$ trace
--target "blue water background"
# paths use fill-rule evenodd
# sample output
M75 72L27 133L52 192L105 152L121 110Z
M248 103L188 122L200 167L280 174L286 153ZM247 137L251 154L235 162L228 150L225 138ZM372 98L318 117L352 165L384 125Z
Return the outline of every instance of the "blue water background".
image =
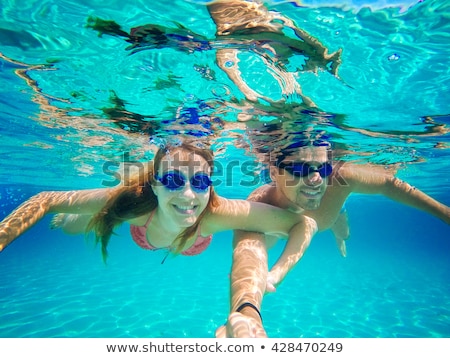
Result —
M99 251L92 242L86 242L83 237L66 236L48 229L49 220L45 219L2 254L0 285L2 296L1 337L213 337L215 329L224 322L228 308L228 274L230 269L231 233L217 234L211 247L200 256L171 258L161 265L165 252L150 253L139 248L130 240L126 225L118 231L119 237L111 241L110 254L106 267L102 262ZM438 220L381 198L354 196L347 203L352 233L347 258L341 258L330 233L318 233L302 261L288 276L276 293L266 296L263 306L264 323L269 335L275 337L449 337L450 295L448 280L450 273L448 227ZM272 262L283 247L278 244L271 253Z
M138 0L126 3L93 1L28 3L13 1L3 7L1 29L24 28L31 37L22 36L9 43L3 38L1 52L13 59L31 64L57 63L56 70L31 72L52 106L70 111L67 116L59 117L35 101L40 97L13 72L22 66L0 61L0 137L0 218L38 191L98 187L106 177L101 168L105 160L115 160L127 149L135 159L144 160L151 156L147 151L148 138L132 137L113 131L110 125L90 118L101 113L113 88L129 103L129 109L137 113L168 115L163 105L170 99L173 103L207 97L223 88L234 89L217 67L217 82L207 84L186 69L196 62L214 63L214 55L206 53L180 55L176 52L127 56L122 41L109 37L100 38L83 27L88 14L111 18L130 27L156 21L168 24L172 19L213 38L214 28L206 11L193 2L176 1L175 6L167 8L161 1L152 6ZM200 256L169 258L162 266L163 252L150 253L139 248L130 240L127 225L123 226L111 242L108 263L104 266L98 247L82 236L67 236L49 229L50 217L46 217L0 254L0 337L213 337L215 329L225 322L228 310L231 233L216 234L210 248ZM352 195L347 203L351 229L347 258L341 258L330 232L318 233L305 256L274 294L267 295L263 304L264 323L270 337L450 337L450 228L436 218L378 196ZM300 8L280 1L278 8L320 39L333 51L344 47L341 75L355 90L325 73L304 73L299 79L305 92L327 111L347 114L349 124L370 129L422 130L421 116L449 114L448 8L438 1L409 3L400 7L356 7L344 8L336 7ZM448 150L437 148L436 143L448 143L448 134L441 137L423 137L414 142L388 138L363 138L348 132L344 139L371 153L372 161L379 164L400 163L399 176L448 205L450 165ZM179 78L180 89L170 88L166 91L149 90L154 75L150 69L154 64L160 77L169 69ZM243 151L235 148L232 135L220 139L218 160L224 164L235 158L246 159ZM217 187L220 194L229 197L245 198L252 188L239 186L237 176L231 185ZM271 253L271 263L275 260L282 247L281 242Z

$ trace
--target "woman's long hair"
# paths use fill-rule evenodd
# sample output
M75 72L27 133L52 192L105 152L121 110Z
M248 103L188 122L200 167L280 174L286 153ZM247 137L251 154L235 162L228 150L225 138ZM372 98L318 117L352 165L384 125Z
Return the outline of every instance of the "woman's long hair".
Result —
M155 173L159 167L162 160L169 152L178 151L184 151L191 155L196 154L205 159L210 167L212 173L214 162L214 156L212 151L207 149L203 149L187 143L176 146L168 145L158 150L153 160L143 172L135 175L126 183L122 183L121 186L114 190L112 196L98 214L94 216L87 226L87 231L94 231L96 242L101 244L102 257L105 262L107 257L107 246L115 228L125 221L150 213L158 207L158 199L153 190L151 185L156 183L155 178ZM210 197L206 208L199 216L194 224L181 232L175 239L173 249L175 253L180 253L187 242L197 231L201 221L205 215L218 205L219 199L212 186L210 188Z

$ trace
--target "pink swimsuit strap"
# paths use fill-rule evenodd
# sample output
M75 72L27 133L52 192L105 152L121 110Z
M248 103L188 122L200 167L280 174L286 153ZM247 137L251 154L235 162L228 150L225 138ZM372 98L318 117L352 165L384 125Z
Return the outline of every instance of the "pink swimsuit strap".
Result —
M197 255L206 250L210 244L212 240L212 235L206 236L206 237L199 235L198 234L196 240L193 245L181 253L182 255L189 256Z
M130 231L132 238L138 246L142 247L141 248L154 251L160 248L156 248L149 243L146 236L146 232L149 225L156 211L155 209L150 215L147 221L144 226L130 225ZM180 253L183 255L190 256L197 255L206 250L212 240L212 235L207 236L205 237L200 235L200 225L197 231L197 236L196 240L193 245L186 250Z
M146 235L147 228L151 221L156 211L155 209L150 215L146 222L144 226L130 225L130 230L132 238L136 243L139 246L144 249L153 250L157 250L153 246L149 244Z

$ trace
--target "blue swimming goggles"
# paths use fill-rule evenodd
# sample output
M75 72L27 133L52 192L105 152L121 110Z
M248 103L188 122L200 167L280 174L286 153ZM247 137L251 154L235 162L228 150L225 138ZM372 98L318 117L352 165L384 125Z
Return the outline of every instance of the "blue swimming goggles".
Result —
M305 177L309 175L314 172L318 172L322 178L329 177L327 176L331 175L333 169L331 164L327 162L319 165L311 165L306 162L290 162L286 163L282 162L277 164L278 167L285 170L292 175L298 177Z
M171 191L181 190L186 184L186 177L181 173L177 171L170 171L165 173L162 177L156 174L155 179L159 181L166 188ZM212 184L210 177L205 173L197 173L192 176L189 180L192 188L195 192L202 193L206 192Z

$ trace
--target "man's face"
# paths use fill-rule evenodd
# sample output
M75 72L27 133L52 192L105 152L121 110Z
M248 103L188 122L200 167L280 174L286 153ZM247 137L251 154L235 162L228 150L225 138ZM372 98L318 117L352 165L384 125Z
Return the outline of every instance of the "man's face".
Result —
M331 174L330 170L326 171L328 163L327 147L318 147L311 146L299 148L297 152L283 160L278 167L272 166L270 171L272 180L275 182L280 195L288 200L293 209L302 210L300 209L313 210L317 209L326 190L327 182L327 175Z

